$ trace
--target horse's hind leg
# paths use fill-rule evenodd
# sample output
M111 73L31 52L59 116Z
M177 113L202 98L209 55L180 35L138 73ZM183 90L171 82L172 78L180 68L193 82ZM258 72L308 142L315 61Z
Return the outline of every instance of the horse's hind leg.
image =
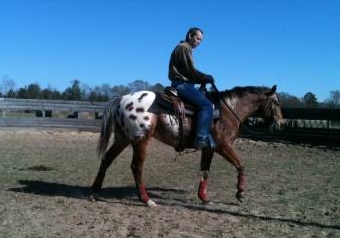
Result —
M105 155L101 162L99 170L92 186L92 192L97 193L101 190L105 174L107 170L114 160L130 143L128 140L116 140L116 138L115 137L115 142L105 154Z
M214 152L212 150L208 149L204 149L202 150L201 159L201 175L200 182L198 190L198 195L199 199L203 201L205 203L209 202L207 193L208 177L209 172L211 163L213 156Z
M150 199L145 187L142 176L143 176L144 163L147 149L150 138L145 138L143 139L138 141L133 144L133 159L131 165L131 170L132 170L135 181L139 199L147 205L150 206L154 206L157 204L152 200Z

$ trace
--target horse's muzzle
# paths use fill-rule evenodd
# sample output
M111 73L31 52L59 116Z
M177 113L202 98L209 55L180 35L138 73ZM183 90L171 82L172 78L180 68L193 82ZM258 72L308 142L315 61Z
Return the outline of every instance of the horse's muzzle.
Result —
M285 123L285 119L274 119L270 127L270 129L272 132L281 131L283 127L283 126Z

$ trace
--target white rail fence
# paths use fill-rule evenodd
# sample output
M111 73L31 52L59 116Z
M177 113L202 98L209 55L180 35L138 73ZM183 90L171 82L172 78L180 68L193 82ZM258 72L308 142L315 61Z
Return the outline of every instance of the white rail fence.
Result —
M0 129L3 127L38 127L61 128L65 128L83 130L92 130L97 131L100 127L101 120L98 120L106 104L106 103L97 102L79 101L51 100L25 99L16 99L0 98L0 109L2 112L0 120ZM34 112L36 116L25 116L25 112ZM14 112L18 112L16 116L10 115Z

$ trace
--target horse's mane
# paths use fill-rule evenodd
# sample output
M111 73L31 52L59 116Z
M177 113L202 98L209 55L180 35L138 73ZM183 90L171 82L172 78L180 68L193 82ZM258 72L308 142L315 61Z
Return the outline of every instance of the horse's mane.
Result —
M248 94L262 94L270 90L268 87L260 86L247 86L241 87L240 85L229 90L226 90L221 92L221 96L226 97L231 97L235 95L238 97L242 98L244 96Z

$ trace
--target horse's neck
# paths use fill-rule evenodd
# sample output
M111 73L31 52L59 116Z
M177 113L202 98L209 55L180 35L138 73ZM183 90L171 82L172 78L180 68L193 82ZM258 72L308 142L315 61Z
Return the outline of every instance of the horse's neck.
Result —
M230 105L234 112L238 117L241 122L245 121L248 117L256 111L258 110L258 100L257 100L254 98L246 97L240 98L236 97L228 100L228 105Z

